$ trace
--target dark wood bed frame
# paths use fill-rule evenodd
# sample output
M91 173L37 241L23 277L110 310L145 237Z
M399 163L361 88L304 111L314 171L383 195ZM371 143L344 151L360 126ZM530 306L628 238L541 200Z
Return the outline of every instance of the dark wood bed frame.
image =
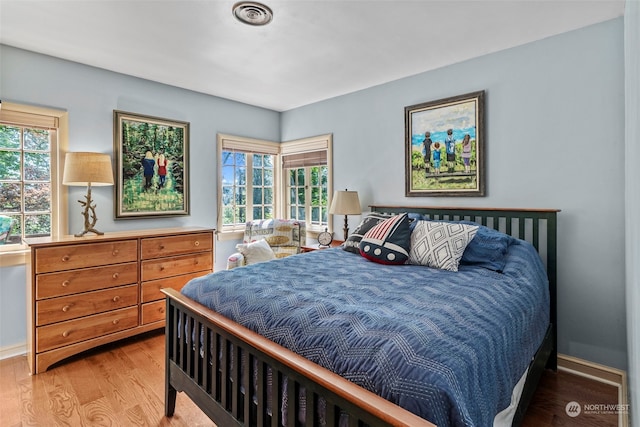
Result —
M317 409L322 398L326 404L324 412L327 426L337 426L342 412L348 414L348 426L433 426L429 422L276 344L171 289L162 290L167 295L165 415L170 417L174 414L177 391L184 391L219 427L238 426L298 426L298 410L303 404L306 408L305 426L318 426L319 422ZM530 242L539 252L547 268L551 300L549 325L546 336L530 366L525 384L512 425L520 425L544 369L557 370L556 324L557 238L557 210L537 209L468 208L383 206L374 205L371 211L388 213L417 212L437 220L470 220ZM271 406L267 401L267 369L272 371L273 394ZM286 384L288 397L286 421L281 418L282 392ZM250 375L242 375L236 361L245 359L245 366L258 366ZM252 383L257 385L254 396L246 399L245 391L252 390ZM298 397L300 388L306 389L306 397L303 402Z

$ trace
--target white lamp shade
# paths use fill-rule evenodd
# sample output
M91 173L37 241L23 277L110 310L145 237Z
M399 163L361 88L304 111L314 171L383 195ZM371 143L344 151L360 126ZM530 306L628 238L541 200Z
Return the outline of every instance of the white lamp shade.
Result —
M111 159L108 154L89 152L68 152L65 157L63 180L63 185L74 186L106 186L114 184Z
M347 215L358 215L362 212L357 191L348 191L335 191L333 197L329 211L330 214Z

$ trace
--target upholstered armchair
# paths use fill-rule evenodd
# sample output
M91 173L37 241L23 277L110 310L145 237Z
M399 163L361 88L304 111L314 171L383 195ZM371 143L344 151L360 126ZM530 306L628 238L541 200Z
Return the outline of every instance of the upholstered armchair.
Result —
M280 258L300 253L301 247L305 245L306 239L306 227L304 221L280 219L269 219L265 220L258 220L247 222L244 234L243 243L236 245L237 252L228 257L227 264L227 269L231 269L237 267L264 261L269 259ZM271 250L270 252L266 245L261 240L266 242Z

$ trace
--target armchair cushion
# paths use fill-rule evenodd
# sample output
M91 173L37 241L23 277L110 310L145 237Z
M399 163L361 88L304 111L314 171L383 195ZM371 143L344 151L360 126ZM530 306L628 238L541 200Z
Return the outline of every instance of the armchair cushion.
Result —
M237 244L236 248L244 257L246 265L254 264L271 260L276 258L274 253L267 241L265 239L261 239L250 243Z

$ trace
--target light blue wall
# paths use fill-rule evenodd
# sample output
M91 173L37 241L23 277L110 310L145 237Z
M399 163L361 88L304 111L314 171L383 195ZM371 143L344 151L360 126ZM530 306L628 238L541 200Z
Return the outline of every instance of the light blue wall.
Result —
M640 303L640 227L638 220L640 213L640 170L637 166L637 162L640 157L640 2L634 1L627 1L625 5L625 63L626 157L626 242L627 280L626 285L627 317L628 361L628 373L630 397L631 425L635 427L640 427L640 313L638 309Z
M98 229L102 231L126 230L182 226L186 225L216 227L216 217L216 136L217 132L277 141L280 135L279 113L261 108L156 83L6 46L0 45L0 100L57 108L69 111L69 151L95 151L113 154L113 109L190 122L190 216L159 219L113 220L113 187L93 187L92 194L98 208ZM25 306L25 267L0 268L0 348L25 342L24 314ZM69 231L76 232L83 229L83 221L77 201L87 192L79 187L69 187ZM233 242L216 242L216 269L224 268L227 255L233 252Z
M410 205L453 205L556 208L562 209L559 218L559 352L626 370L624 211L624 87L623 22L621 18L561 35L286 112L282 114L282 141L332 131L334 138L334 187L358 190L363 206L374 203ZM487 197L482 198L405 198L404 190L404 107L477 90L486 90ZM356 226L357 218L351 218L351 227Z
M455 205L562 208L559 221L559 352L624 369L627 365L624 290L624 148L623 19L618 19L565 34L279 114L269 111L6 47L0 47L1 73L0 98L66 109L70 112L70 150L112 151L112 109L119 109L191 122L191 216L180 219L113 221L110 210L99 222L103 230L149 228L182 225L215 225L215 132L276 140L287 140L327 133L334 133L334 187L358 190L363 206L373 203L424 205ZM404 106L484 89L486 93L487 196L483 198L404 198ZM2 270L0 323L13 322L16 316L5 317L5 306L24 307L24 271ZM233 242L218 242L216 268L221 268L225 255L232 252ZM97 206L112 206L112 191L96 187ZM81 216L71 218L71 229L81 229ZM0 346L12 345L1 328ZM70 204L83 195L80 189L70 197ZM352 217L352 229L359 217Z
M22 344L26 342L26 304L25 270L24 266L13 266L9 267L0 268L0 348L18 345ZM18 354L21 352L14 349L11 354Z

